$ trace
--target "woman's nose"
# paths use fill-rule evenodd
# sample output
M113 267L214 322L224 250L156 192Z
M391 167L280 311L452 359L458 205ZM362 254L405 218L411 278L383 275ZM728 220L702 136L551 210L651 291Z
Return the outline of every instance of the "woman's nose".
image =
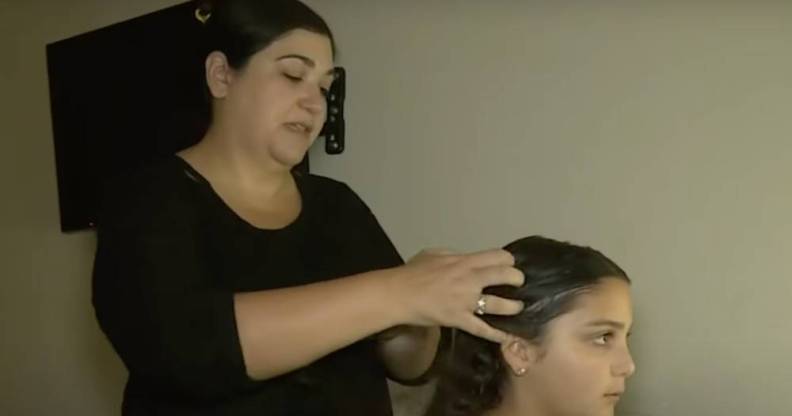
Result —
M320 88L308 87L299 102L301 107L313 114L321 114L325 109L326 103L326 99Z

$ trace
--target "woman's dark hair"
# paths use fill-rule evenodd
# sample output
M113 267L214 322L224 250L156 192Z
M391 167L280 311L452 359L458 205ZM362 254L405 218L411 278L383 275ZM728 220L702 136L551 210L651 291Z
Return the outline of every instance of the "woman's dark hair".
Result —
M214 51L223 52L230 66L237 70L243 69L253 55L265 48L292 30L301 29L327 36L330 40L334 56L336 52L336 45L331 31L324 19L310 8L298 0L195 0L195 25L202 25L198 49L200 53L193 64L202 67L208 54ZM167 128L175 130L176 134L168 131L164 134L181 138L175 147L181 149L193 145L205 135L213 118L212 97L204 77L199 77L200 85L204 98L200 104L185 110L178 120L168 124Z
M324 19L306 5L297 0L197 0L196 5L196 15L205 27L206 52L217 51L223 52L232 68L239 69L245 66L250 57L290 31L298 29L302 29L326 36L330 39L334 55L336 50L334 39L331 31Z
M500 286L488 288L485 293L523 301L526 306L523 312L514 316L484 316L485 321L494 327L538 344L542 341L547 324L555 318L571 310L578 295L595 287L602 278L613 277L629 282L627 275L619 266L596 250L536 236L516 240L504 248L515 256L516 267L525 274L525 283L522 287ZM502 388L507 379L507 371L501 355L500 345L471 335L461 331L452 331L448 348L439 359L438 366L439 376L434 397L428 408L427 416L477 416L499 406Z

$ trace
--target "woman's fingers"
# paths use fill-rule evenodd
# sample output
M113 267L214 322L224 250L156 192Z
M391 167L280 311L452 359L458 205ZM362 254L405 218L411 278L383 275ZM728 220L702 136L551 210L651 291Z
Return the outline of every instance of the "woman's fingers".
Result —
M499 297L492 295L482 295L483 306L481 309L484 315L503 315L505 316L516 315L523 311L524 307L523 302Z
M523 302L483 293L486 288L492 286L521 286L524 281L523 273L514 267L514 257L507 251L500 249L489 250L468 254L461 254L442 249L429 249L421 252L410 261L409 278L403 281L407 290L399 292L410 298L410 310L414 310L408 324L429 325L437 325L457 328L499 343L505 335L502 331L491 327L480 319L480 315L515 315L523 310Z
M449 249L441 248L429 248L421 251L409 260L408 263L412 264L416 264L430 261L441 262L441 264L452 264L458 261L460 257L464 257Z
M477 317L471 314L464 322L457 326L458 328L478 337L483 338L496 343L502 343L509 339L509 334L492 327Z
M524 274L519 270L510 266L494 266L479 269L477 275L480 280L480 284L482 288L492 286L507 285L517 287L524 285Z
M515 259L511 253L502 249L493 249L474 253L466 254L462 261L464 266L473 269L477 269L500 266L513 266L515 263Z

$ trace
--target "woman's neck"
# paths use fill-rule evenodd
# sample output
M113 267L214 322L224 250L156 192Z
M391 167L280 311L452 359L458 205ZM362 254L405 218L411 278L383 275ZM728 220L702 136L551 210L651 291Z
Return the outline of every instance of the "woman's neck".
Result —
M248 193L255 193L265 197L272 196L293 185L293 181L290 170L286 167L281 166L269 158L259 157L235 146L229 141L210 130L202 140L197 144L180 152L179 155L187 161L214 185L226 188L236 188Z

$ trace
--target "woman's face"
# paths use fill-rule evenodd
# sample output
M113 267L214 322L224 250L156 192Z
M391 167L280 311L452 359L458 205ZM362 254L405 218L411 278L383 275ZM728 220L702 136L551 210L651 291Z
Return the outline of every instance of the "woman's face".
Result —
M286 167L291 167L299 163L321 130L326 118L326 94L333 81L333 53L329 37L300 29L289 32L264 49L253 55L241 70L229 70L228 83L223 91L221 112L225 121L225 127L244 152L252 153L257 158L264 158Z
M533 414L559 416L613 416L615 406L625 389L625 382L636 370L629 350L627 341L632 322L632 308L628 282L614 278L606 278L590 290L579 295L572 310L548 323L546 336L541 344L536 347L536 361L528 366L525 375L514 380L520 390L516 393L526 397L519 402L531 403Z

